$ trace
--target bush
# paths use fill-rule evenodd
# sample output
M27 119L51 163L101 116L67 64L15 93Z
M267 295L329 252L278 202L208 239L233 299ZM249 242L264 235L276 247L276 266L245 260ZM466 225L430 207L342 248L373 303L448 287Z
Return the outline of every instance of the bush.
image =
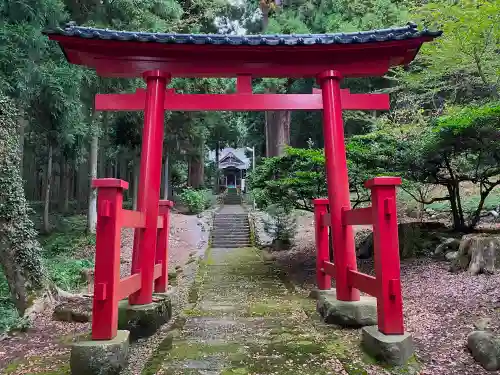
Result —
M266 211L270 219L264 219L264 230L272 239L272 243L275 250L288 249L291 245L295 236L296 226L296 219L290 211L279 205L269 205Z
M191 214L195 214L199 213L208 208L212 206L213 202L213 197L212 193L208 190L195 190L191 188L187 188L179 195L180 203L185 206Z
M67 260L58 257L46 261L46 263L50 279L59 287L65 290L77 290L84 286L86 282L82 275L82 269L94 268L94 265L92 261L88 259L79 259L77 260L73 259Z

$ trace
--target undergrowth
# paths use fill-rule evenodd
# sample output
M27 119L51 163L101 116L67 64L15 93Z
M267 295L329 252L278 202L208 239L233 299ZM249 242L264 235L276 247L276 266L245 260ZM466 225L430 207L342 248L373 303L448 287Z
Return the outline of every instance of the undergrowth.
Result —
M55 229L48 235L43 235L39 237L43 250L42 257L48 276L53 283L62 289L69 291L76 291L82 289L86 283L81 270L94 267L93 248L95 244L95 235L86 235L86 215L80 215L64 216L55 214L50 219ZM26 324L24 320L20 317L11 300L7 282L3 273L0 270L0 332L13 330L24 329Z

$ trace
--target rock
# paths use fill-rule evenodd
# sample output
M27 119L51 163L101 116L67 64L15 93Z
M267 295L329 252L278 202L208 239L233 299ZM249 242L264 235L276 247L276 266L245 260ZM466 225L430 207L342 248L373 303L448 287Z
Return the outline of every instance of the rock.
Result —
M475 331L468 335L467 345L474 359L482 365L487 371L495 371L500 369L500 339L492 333L484 331Z
M374 325L377 323L377 308L376 299L372 297L361 296L359 301L341 301L336 299L336 295L327 293L319 296L317 303L317 310L323 318L326 323L331 324L335 324L346 327L358 327Z
M111 340L80 341L73 344L70 357L70 366L72 375L118 375L126 366L128 357L129 341L129 331L118 331L117 336Z
M474 326L477 330L482 331L486 330L490 327L492 320L491 318L479 318L474 324Z
M439 255L445 253L446 253L446 251L457 251L460 245L460 240L459 240L455 238L446 238L443 243L439 244L436 248L434 252L435 255Z
M446 226L440 222L410 222L398 224L398 231L400 256L402 259L412 257L418 255L430 253L441 241L438 233L446 230ZM364 259L370 258L373 254L373 233L369 233L362 242L357 240L357 258Z
M476 275L480 273L486 273L491 274L497 271L495 265L500 255L500 237L486 234L473 234L463 236L461 240L457 255L450 266L450 271L468 270L471 275Z
M458 251L450 251L452 252L447 252L445 255L446 260L451 261L452 261L457 258L458 254Z
M406 364L413 354L414 350L411 334L406 333L399 335L385 335L378 330L378 326L375 325L362 328L362 348L371 356L390 365L400 366Z
M83 323L91 321L92 311L92 299L88 298L80 298L66 301L58 305L54 308L53 315L53 319L59 321L76 322Z
M119 302L118 311L118 328L130 331L130 340L135 341L138 339L151 336L164 324L169 321L172 316L172 305L169 293L155 293L153 296L153 302L145 305L129 305L127 300L123 300Z

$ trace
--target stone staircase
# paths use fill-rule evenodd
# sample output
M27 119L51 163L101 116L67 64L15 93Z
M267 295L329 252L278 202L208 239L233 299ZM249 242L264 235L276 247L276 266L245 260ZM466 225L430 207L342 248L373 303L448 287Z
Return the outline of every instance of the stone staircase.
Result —
M248 215L240 205L225 205L220 211L215 214L212 236L212 248L238 248L251 246L250 239L250 231Z
M241 196L238 194L237 189L233 188L228 188L227 192L223 199L223 203L226 205L241 205L242 201Z

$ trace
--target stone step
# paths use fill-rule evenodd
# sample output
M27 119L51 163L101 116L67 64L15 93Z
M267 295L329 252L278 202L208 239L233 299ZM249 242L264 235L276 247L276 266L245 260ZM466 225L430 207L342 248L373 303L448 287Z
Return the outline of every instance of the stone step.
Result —
M241 242L239 241L245 242L249 241L249 236L215 236L211 238L214 240L212 241L223 242L221 241L234 242Z
M237 222L233 223L227 222L217 222L219 223L214 223L214 227L217 228L227 229L234 228L241 228L248 229L249 227L249 223L247 222Z
M236 235L236 236L240 235L240 236L244 235L248 236L250 235L250 231L248 230L223 230L217 229L212 232L212 236L221 236L228 235L226 236Z
M212 245L213 248L240 248L249 247L252 245L248 242L236 243L226 242L220 243L222 242L216 242L212 243Z

